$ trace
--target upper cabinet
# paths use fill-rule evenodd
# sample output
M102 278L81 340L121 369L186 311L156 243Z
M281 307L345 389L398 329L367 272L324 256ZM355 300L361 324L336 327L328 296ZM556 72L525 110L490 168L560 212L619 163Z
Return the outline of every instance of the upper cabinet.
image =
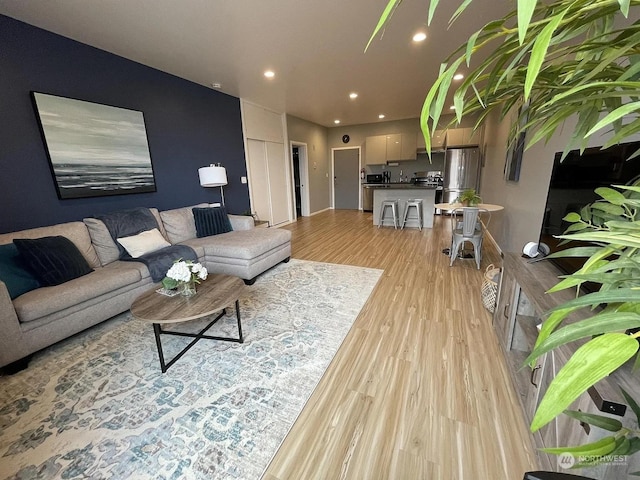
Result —
M401 134L390 134L386 136L386 157L387 161L400 160L402 152L402 138Z
M417 134L410 134L402 133L401 136L401 153L400 160L417 160Z
M446 133L446 148L466 146L479 146L482 142L482 127L475 131L470 127L468 128L464 128L448 129Z
M366 137L365 146L365 163L369 165L384 164L389 161L416 160L417 140L416 134L397 134L379 135Z
M432 151L444 150L445 146L446 130L436 130L432 136L431 141L432 147ZM425 139L421 131L417 136L417 149L426 149Z
M381 164L385 164L387 160L386 157L386 136L381 135L379 136L374 136L366 137L365 148L365 163L369 165Z

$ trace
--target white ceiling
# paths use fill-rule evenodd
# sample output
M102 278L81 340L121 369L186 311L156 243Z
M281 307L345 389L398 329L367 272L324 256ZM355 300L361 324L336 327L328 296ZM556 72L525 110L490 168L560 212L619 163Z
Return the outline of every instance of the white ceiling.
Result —
M225 93L329 127L339 118L344 125L378 122L378 114L385 113L385 121L417 117L430 84L435 80L440 63L472 33L489 21L504 14L514 3L509 0L474 0L464 15L448 30L448 19L462 0L442 0L431 27L426 27L428 0L404 0L382 37L374 41L366 54L364 48L388 0L25 0L1 0L0 13L206 86L218 81ZM420 28L428 34L427 40L420 44L413 44L410 37ZM262 75L266 69L272 69L277 75L269 80ZM348 94L354 90L360 96L354 101L349 99Z

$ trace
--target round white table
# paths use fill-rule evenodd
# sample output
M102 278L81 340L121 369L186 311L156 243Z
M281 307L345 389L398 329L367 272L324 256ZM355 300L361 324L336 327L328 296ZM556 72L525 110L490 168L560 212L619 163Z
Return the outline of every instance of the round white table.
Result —
M463 205L460 203L438 203L434 205L437 209L449 211L458 208L463 208ZM486 211L493 212L503 210L504 208L503 206L494 204L481 203L477 205L478 208L488 210Z

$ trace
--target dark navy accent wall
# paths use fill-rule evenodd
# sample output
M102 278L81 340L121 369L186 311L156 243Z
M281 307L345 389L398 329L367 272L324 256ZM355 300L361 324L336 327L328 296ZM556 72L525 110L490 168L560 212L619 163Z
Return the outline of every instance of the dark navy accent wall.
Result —
M200 203L220 201L220 188L200 188L197 171L199 167L218 162L226 167L229 184L224 191L227 210L232 213L239 213L249 209L248 185L240 183L240 177L246 175L239 99L210 89L109 53L0 15L0 233L82 219L87 216L138 206L156 207L162 210ZM57 197L37 119L30 95L31 90L39 92L141 111L144 117L157 191L150 193L61 200Z

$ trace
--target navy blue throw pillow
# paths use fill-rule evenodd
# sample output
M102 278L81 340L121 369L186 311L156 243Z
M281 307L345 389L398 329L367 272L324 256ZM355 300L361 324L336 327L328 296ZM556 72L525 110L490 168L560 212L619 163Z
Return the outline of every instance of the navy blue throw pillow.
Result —
M42 286L55 286L87 274L93 271L86 260L73 242L64 236L51 236L37 239L14 239L14 243L18 250L22 259L30 271L39 281Z
M0 245L0 279L5 285L12 300L25 293L40 287L40 283L38 281L25 266L20 257L17 247L13 244Z
M192 210L194 217L197 235L198 238L215 235L232 231L233 230L226 211L225 207L212 207L210 208L193 208Z

